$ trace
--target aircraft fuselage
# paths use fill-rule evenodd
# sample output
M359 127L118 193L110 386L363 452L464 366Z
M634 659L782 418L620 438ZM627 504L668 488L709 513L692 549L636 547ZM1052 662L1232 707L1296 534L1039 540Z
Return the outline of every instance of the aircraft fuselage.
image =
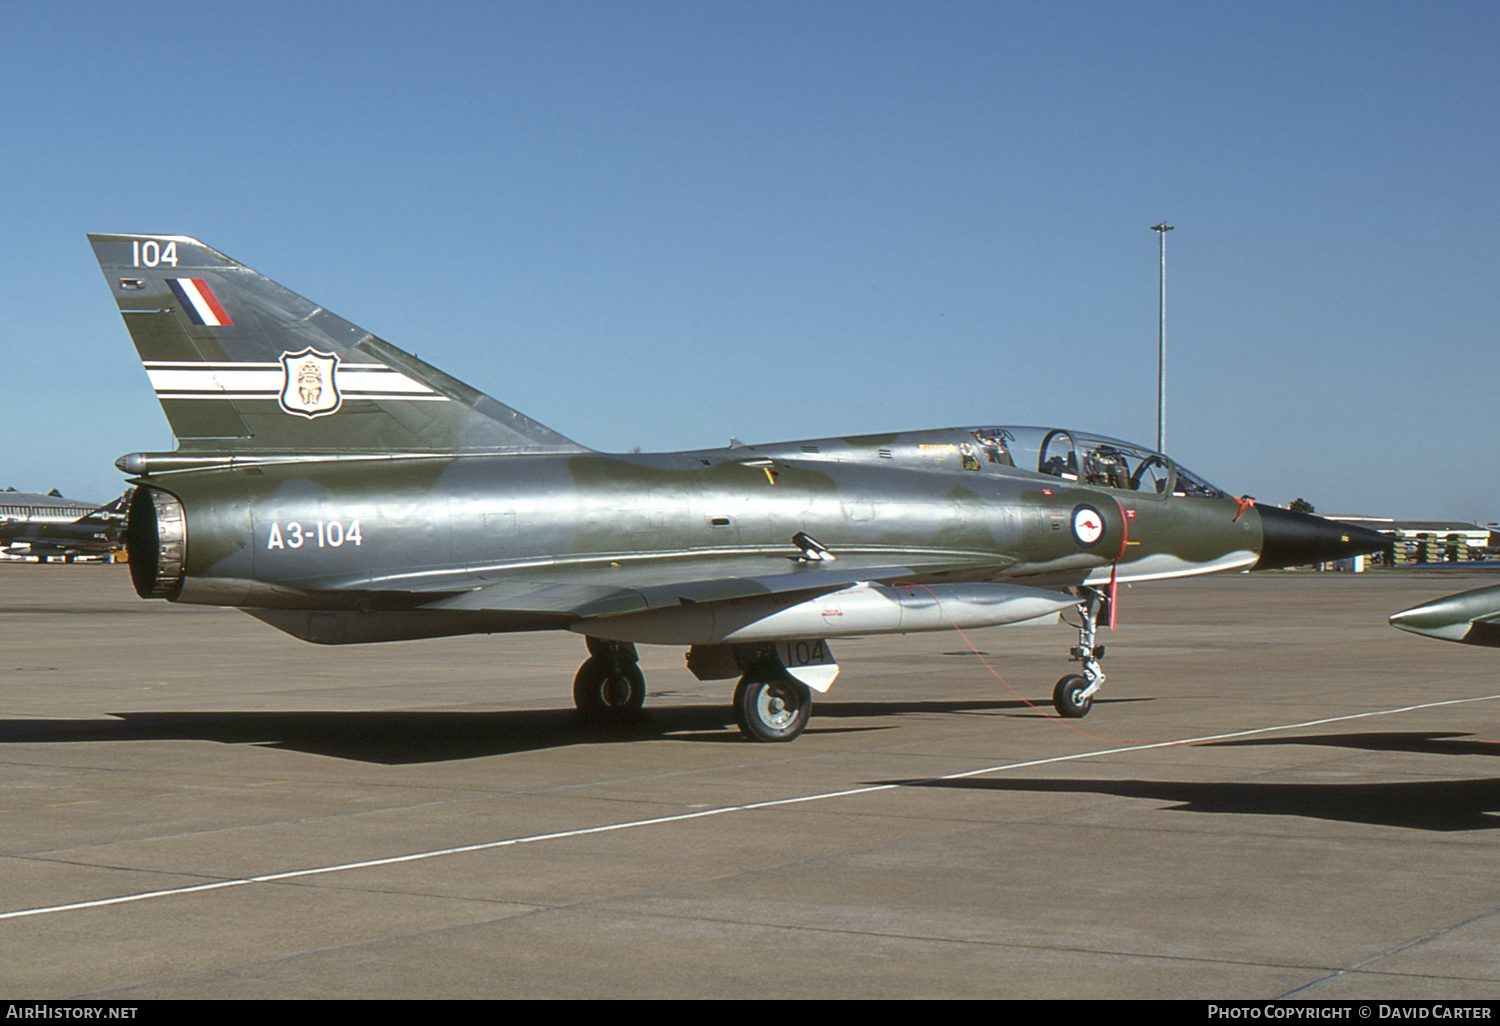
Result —
M667 454L584 454L302 459L168 472L137 479L146 486L131 520L132 551L143 554L170 542L148 501L153 490L169 495L183 511L178 553L159 553L157 562L177 563L153 594L189 602L269 608L410 610L525 571L566 582L572 573L607 582L613 570L627 588L632 568L648 564L691 579L694 564L762 558L768 573L800 558L792 537L805 533L843 560L896 561L921 552L930 562L907 577L912 583L1007 581L1053 587L1163 577L1254 565L1261 542L1258 515L1222 497L1166 495L1096 486L1007 466L954 469L941 466L942 448L959 444L933 440L932 469L905 466L873 445L830 454L826 441ZM449 617L444 625L426 609L404 630L389 622L377 636L390 638L566 626L571 617L497 610ZM159 576L151 558L134 560L138 588L151 591L143 575Z

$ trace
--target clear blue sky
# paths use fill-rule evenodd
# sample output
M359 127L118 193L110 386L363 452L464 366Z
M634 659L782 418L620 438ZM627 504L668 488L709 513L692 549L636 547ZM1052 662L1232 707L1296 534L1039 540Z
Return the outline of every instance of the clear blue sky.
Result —
M9 4L0 35L0 268L4 273L1 485L106 500L123 490L112 460L127 451L171 449L171 437L83 235L87 230L191 234L583 443L602 450L667 449L978 423L1058 424L1149 443L1155 439L1158 220L1177 226L1168 238L1168 452L1225 489L1283 503L1302 495L1326 512L1500 520L1500 453L1494 444L1500 277L1500 5L1489 3L941 3L827 2L121 3Z

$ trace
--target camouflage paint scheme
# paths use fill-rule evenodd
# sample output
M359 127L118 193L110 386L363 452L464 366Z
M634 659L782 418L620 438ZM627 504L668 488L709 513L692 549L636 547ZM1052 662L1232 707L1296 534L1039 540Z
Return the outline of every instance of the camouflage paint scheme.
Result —
M180 446L173 453L132 453L117 463L137 484L127 528L136 588L145 597L234 606L302 639L324 644L564 628L587 636L590 655L575 682L575 701L593 713L640 706L644 693L633 646L639 642L690 646L689 665L704 680L743 674L734 704L742 730L759 740L790 740L806 722L809 689L825 690L837 672L826 637L1007 624L1078 608L1086 623L1074 656L1085 672L1061 680L1055 701L1064 715L1084 715L1103 677L1092 635L1117 583L1336 558L1381 547L1380 536L1231 498L1157 453L1122 442L1053 429L968 427L659 454L602 454L585 448L192 239L179 236L88 236Z

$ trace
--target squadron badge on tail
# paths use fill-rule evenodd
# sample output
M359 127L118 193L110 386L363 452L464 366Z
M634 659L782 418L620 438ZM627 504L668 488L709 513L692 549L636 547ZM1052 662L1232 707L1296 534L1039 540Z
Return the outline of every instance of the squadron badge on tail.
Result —
M338 356L308 347L296 353L283 353L280 358L283 371L283 383L278 399L281 409L288 413L312 418L336 412L343 401L337 385Z

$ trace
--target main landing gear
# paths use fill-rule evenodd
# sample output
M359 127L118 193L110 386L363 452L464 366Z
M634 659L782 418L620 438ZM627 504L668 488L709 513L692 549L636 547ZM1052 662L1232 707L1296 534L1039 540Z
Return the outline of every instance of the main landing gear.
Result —
M638 664L638 656L634 644L607 641L590 637L586 639L590 656L581 666L574 680L574 701L579 712L598 718L615 718L640 710L645 700L645 680Z
M1064 718L1080 718L1088 714L1095 694L1106 680L1100 661L1105 653L1105 646L1095 644L1099 617L1108 607L1108 597L1102 592L1094 587L1083 586L1079 588L1080 601L1077 607L1081 617L1078 645L1070 650L1070 660L1081 663L1082 674L1069 674L1060 679L1054 689L1053 702L1057 713Z
M736 721L742 733L751 740L766 742L785 742L793 740L801 734L809 719L812 704L810 689L792 676L777 662L763 662L751 666L740 680L734 693L733 708Z
M732 710L740 730L747 739L763 742L788 742L801 735L810 718L812 690L785 668L788 661L814 676L814 683L826 688L838 671L824 642L789 644L784 658L775 644L695 647L688 659L688 667L701 679L723 679L742 674L735 689ZM645 683L634 644L587 637L589 657L580 667L574 681L574 701L579 712L596 721L620 721L641 709L645 698Z

